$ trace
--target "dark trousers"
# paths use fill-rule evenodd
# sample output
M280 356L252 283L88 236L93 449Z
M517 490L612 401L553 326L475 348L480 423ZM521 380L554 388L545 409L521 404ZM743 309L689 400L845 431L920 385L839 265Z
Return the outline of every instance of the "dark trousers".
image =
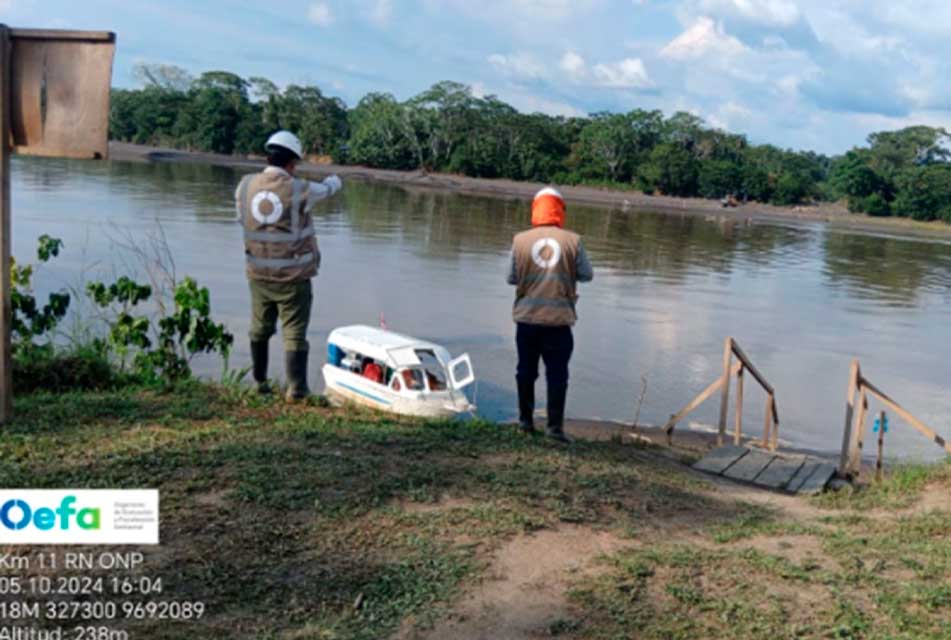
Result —
M550 427L560 428L563 424L565 400L568 380L568 365L574 346L571 326L549 326L518 323L516 331L516 342L518 354L518 363L516 375L519 394L519 411L522 424L531 424L534 410L534 384L538 376L539 359L544 360L548 394L548 422Z

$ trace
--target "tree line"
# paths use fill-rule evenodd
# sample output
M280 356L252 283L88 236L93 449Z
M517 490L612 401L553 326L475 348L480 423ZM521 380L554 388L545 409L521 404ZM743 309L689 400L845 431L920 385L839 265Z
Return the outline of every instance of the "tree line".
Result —
M701 118L681 111L667 117L661 111L636 109L626 113L595 113L583 118L522 113L494 96L476 96L467 85L444 81L403 102L388 93L369 93L352 108L314 86L289 85L282 90L264 77L243 78L230 72L211 71L194 78L178 67L140 64L136 71L143 85L141 89L113 89L110 134L115 140L229 154L260 154L267 136L279 128L294 130L302 139L307 155L328 157L335 162L389 169L442 171L476 177L608 186L681 197L725 198L789 205L846 199L851 211L951 222L951 155L947 130L922 126L872 134L867 145L835 157L750 143L745 136L707 126Z

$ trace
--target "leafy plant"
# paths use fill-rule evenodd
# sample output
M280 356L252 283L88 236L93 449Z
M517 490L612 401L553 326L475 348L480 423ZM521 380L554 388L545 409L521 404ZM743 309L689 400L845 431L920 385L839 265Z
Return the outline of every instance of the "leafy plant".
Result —
M12 288L11 293L13 345L14 356L27 357L29 353L39 347L35 342L38 338L46 337L48 342L49 337L61 319L65 316L70 304L70 294L65 291L54 292L49 294L47 303L41 306L33 295L32 284L34 265L20 265L13 259L11 266L11 274ZM37 257L40 262L45 263L58 255L63 244L62 240L44 234L38 239Z
M115 283L107 285L101 282L89 283L87 293L100 308L112 308L114 317L109 324L109 344L120 358L121 366L125 370L130 353L133 372L145 383L169 382L191 377L190 360L199 353L219 353L226 362L234 339L223 324L217 324L211 318L210 292L207 288L198 286L195 280L187 277L176 285L173 292L174 310L153 322L147 315L134 315L134 308L152 297L152 288L122 275Z

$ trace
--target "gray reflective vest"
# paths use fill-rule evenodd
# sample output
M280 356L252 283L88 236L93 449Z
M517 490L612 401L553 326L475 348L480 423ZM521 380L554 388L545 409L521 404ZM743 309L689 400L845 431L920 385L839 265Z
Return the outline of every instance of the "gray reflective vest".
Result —
M280 170L266 170L260 173L245 176L239 184L236 194L238 212L243 225L247 275L249 279L277 282L295 282L315 277L320 263L320 254L311 217L307 210L309 183Z
M580 243L580 235L554 226L540 226L517 234L513 241L513 255L517 281L516 298L513 307L514 322L552 326L572 326L576 321L575 305L578 297L576 291L577 277L577 261Z

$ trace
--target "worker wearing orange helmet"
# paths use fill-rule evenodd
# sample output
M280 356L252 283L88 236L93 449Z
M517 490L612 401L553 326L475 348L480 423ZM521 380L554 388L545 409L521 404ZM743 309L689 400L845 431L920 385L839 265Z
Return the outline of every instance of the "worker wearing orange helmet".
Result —
M534 388L538 373L539 359L544 360L548 394L548 436L567 443L563 428L568 378L568 365L574 347L572 329L576 321L577 283L592 281L593 270L579 235L564 228L566 209L563 197L557 190L549 187L537 192L532 205L532 228L515 235L513 242L508 283L517 287L512 316L517 325L516 334L518 361L516 376L519 400L519 420L522 431L534 433Z

